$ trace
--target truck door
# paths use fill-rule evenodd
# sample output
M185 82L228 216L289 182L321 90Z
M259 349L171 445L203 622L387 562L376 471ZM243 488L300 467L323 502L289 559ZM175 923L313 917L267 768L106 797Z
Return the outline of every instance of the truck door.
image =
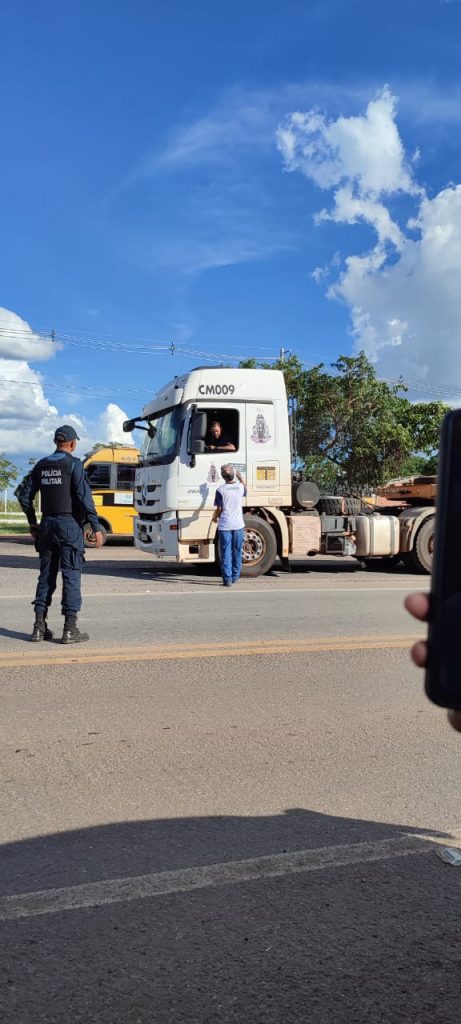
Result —
M213 509L216 488L222 482L221 467L227 463L231 463L246 476L246 431L245 404L227 404L222 406L213 406L205 404L198 404L192 408L191 413L186 421L182 439L180 467L179 510L193 509L197 511ZM191 454L191 435L193 431L194 418L200 417L203 423L200 450L196 454ZM226 449L222 444L233 444L233 450ZM219 438L213 435L217 433L216 424L220 427Z

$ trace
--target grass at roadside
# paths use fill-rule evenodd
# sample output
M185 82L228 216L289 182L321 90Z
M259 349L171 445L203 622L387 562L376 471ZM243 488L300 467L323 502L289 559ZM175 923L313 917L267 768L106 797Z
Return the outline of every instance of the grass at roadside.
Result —
M9 523L6 521L0 521L0 535L25 535L29 534L29 528L27 523Z

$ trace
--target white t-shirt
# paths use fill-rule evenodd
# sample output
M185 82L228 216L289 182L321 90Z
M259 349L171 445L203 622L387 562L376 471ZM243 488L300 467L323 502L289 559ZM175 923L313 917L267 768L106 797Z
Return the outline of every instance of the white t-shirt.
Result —
M218 522L218 531L244 529L244 524L242 508L242 502L246 491L244 487L238 480L234 479L231 483L223 483L218 489L217 487L214 506L222 509Z

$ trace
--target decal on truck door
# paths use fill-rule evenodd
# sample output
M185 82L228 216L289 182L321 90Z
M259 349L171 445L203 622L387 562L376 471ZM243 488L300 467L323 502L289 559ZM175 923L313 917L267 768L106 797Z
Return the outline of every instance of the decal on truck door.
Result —
M272 405L265 405L263 406L257 406L255 412L250 417L250 440L253 445L265 445L273 442L274 432L274 411Z

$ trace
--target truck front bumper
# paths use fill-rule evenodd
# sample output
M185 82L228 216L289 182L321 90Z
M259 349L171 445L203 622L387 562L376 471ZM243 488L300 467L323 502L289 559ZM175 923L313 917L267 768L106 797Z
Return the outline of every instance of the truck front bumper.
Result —
M135 544L138 549L159 559L174 560L181 562L215 562L215 549L214 542L206 540L181 539L181 529L176 513L172 512L157 520L148 520L138 516L135 521L135 528L134 532Z

